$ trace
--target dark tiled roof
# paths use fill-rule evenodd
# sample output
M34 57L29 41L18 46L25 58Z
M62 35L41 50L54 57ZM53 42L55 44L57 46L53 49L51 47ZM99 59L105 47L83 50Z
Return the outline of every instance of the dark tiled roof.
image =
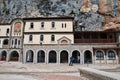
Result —
M75 18L71 17L38 17L36 18L23 18L23 20L43 20L56 19L72 19L73 20Z

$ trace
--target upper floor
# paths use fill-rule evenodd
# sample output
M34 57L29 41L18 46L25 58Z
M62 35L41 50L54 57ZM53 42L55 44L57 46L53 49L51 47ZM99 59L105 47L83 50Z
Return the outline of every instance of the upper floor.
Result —
M79 31L81 32L78 31L74 33L74 42L77 43L114 43L118 42L118 36L120 36L116 34L118 33L114 31Z
M25 27L24 31L25 33L32 32L73 32L73 18L71 17L41 17L39 18L26 18L22 19L25 21Z
M5 37L10 36L10 29L11 29L10 25L6 24L1 24L0 27L0 37Z

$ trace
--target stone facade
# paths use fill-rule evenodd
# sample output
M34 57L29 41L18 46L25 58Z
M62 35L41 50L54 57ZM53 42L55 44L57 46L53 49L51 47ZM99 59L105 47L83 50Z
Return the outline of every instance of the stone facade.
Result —
M59 63L57 64L64 63L69 63L70 61L70 57L72 56L75 58L74 59L73 63L82 64L89 64L87 63L96 64L118 64L119 62L119 49L116 44L118 42L110 43L96 43L76 43L75 40L74 32L73 27L73 18L71 17L43 17L39 18L31 18L17 19L13 20L10 24L1 24L0 27L0 61L19 61L25 63L46 63L44 64L53 63ZM118 40L119 42L119 38L118 36ZM119 34L116 35L119 36Z
M118 64L118 55L116 55L116 60L115 58L113 63L113 60L109 60L107 56L108 55L104 55L105 58L101 60L96 58L96 56L93 51L93 47L115 47L115 44L108 44L110 45L101 44L97 45L99 44L89 44L91 45L83 44L71 44L69 45L24 45L23 52L24 56L23 54L24 58L24 63L28 62L27 61L26 57L27 51L33 51L33 61L30 62L36 63L40 63L36 60L39 60L37 59L41 57L39 55L38 57L38 52L42 50L43 51L44 51L45 56L44 60L45 59L43 63L47 63L46 64L50 63L69 63L70 61L70 57L73 56L74 56L75 60L75 63L82 64L87 64L86 59L91 59L92 60L88 63L96 64L100 64L98 63L105 64ZM50 62L49 63L50 53L52 51L53 51L57 54L54 54L57 56L51 58L56 59L56 61L54 62L54 60ZM68 56L65 58L67 59L62 62L61 59L62 61L62 51L63 51L65 56ZM90 52L89 58L88 57L86 58L87 53L86 55L87 52L89 54ZM78 58L79 55L80 57L80 62L77 62Z

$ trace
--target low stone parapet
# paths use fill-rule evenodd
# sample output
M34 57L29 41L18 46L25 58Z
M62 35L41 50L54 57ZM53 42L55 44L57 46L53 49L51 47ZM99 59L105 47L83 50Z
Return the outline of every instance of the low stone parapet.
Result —
M120 75L108 72L98 70L90 68L84 67L86 68L81 68L79 69L80 73L80 77L81 76L88 78L90 80L120 80Z

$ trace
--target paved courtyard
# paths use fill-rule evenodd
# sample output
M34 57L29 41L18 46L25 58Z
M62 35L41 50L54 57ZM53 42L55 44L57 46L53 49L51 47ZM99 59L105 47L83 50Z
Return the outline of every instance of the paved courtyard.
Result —
M78 69L82 67L88 67L98 69L104 70L112 72L119 74L120 74L120 65L112 65L114 64L108 65L99 65L101 64L97 65L91 64L87 65L87 64L85 65L75 64L72 66L68 66L68 64L32 64L34 63L23 64L19 62L0 62L0 80L89 80L84 77L80 77L80 75ZM117 72L115 71L117 68ZM114 71L109 71L112 70Z

